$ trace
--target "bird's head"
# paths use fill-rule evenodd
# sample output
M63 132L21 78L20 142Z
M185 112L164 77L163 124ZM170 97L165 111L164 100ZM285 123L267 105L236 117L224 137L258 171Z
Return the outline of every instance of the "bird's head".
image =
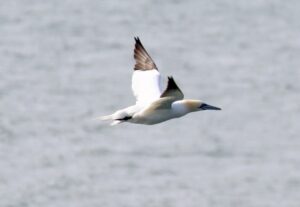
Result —
M191 112L195 111L210 110L221 110L221 108L210 105L207 104L200 100L184 100L184 104Z

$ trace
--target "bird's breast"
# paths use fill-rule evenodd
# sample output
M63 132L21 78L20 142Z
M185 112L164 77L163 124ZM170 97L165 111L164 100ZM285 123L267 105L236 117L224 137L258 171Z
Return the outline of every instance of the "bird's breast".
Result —
M167 120L178 117L174 114L173 114L171 110L163 109L165 110L159 110L153 111L151 112L147 111L140 113L136 114L130 121L134 123L151 125L154 124L160 123Z

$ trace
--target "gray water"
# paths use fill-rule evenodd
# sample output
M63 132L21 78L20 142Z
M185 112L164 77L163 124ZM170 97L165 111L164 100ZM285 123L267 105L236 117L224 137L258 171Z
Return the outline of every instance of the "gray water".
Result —
M27 0L1 2L0 9L0 207L7 207L167 207L279 207L300 207L300 64L300 1L258 0L234 0L142 1L54 0L49 1ZM221 107L223 111L211 111L195 113L154 126L124 124L114 127L91 119L135 103L130 89L133 58L134 36L139 36L158 66L163 76L173 75L187 98L203 99L210 104Z

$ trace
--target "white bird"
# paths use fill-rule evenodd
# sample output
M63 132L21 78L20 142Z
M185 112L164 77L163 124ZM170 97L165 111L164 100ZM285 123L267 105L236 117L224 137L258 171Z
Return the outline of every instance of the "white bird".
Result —
M140 124L151 125L163 122L167 120L180 117L192 112L207 110L221 110L220 108L206 104L200 100L183 99L184 95L177 85L172 77L168 77L168 81L166 89L162 90L161 76L153 60L143 46L139 38L137 36L135 39L134 60L136 61L132 78L132 89L136 99L136 104L132 106L119 110L109 116L98 117L103 120L112 120L111 126L125 122Z

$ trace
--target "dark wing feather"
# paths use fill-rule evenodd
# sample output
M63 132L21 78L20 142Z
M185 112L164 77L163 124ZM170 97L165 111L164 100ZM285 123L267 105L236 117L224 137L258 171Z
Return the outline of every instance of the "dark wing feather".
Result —
M177 100L180 100L184 98L184 95L180 89L177 85L172 76L168 77L168 83L167 87L163 93L161 94L161 98L166 97L173 97Z
M155 69L158 70L155 63L154 62L146 50L143 46L139 38L137 37L135 37L135 45L134 54L134 58L136 62L135 65L134 70L140 70L144 71L151 70Z

